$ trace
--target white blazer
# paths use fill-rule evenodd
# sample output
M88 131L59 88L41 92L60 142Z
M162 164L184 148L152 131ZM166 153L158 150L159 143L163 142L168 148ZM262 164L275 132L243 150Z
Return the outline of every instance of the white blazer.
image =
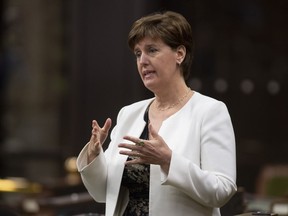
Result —
M224 103L196 92L183 108L164 121L158 133L172 150L172 155L169 172L167 176L162 171L159 165L150 165L150 174L149 216L173 216L177 215L186 216L190 215L197 216L220 215L219 207L225 204L237 190L236 183L236 164L234 132L228 111ZM106 216L122 216L128 202L128 191L120 187L124 166L127 156L120 155L118 144L124 141L122 136L127 135L139 137L145 127L145 122L143 118L145 110L153 99L147 99L122 108L117 117L117 123L111 133L111 141L105 153L103 151L87 166L87 144L81 151L77 160L77 166L82 178L83 182L91 196L98 202L106 202Z

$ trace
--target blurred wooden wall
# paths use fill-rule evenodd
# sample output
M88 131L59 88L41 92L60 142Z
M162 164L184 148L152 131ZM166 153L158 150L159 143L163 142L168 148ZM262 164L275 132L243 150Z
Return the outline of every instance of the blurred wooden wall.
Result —
M60 0L34 0L28 1L12 0L3 1L3 13L1 13L2 31L1 44L3 44L1 59L3 63L1 66L1 74L5 74L5 77L0 76L3 81L3 96L1 99L1 134L3 134L0 145L1 150L0 152L2 165L1 172L1 177L26 177L31 180L49 183L54 181L58 176L62 175L62 155L60 141L60 128L61 122L60 109L63 92L62 66L63 58L63 54L62 37L63 33L62 12L63 6Z
M29 51L30 55L21 54L26 67L17 68L23 75L27 84L23 89L23 82L10 79L8 88L18 93L15 99L17 106L6 101L7 112L15 109L13 119L18 122L25 117L24 123L10 129L1 145L3 150L9 138L16 138L22 142L20 149L24 148L30 153L23 157L23 167L29 158L40 156L39 161L46 157L51 159L49 165L54 176L61 176L62 166L61 162L68 156L75 156L89 139L92 119L97 119L101 125L110 116L115 124L117 113L122 106L151 96L140 81L133 56L127 45L127 37L131 24L138 18L150 12L169 9L182 13L191 23L196 41L195 57L189 82L190 86L201 93L214 97L225 102L229 109L235 129L237 148L238 185L242 186L251 192L255 192L255 182L261 167L267 164L288 163L286 155L288 151L286 136L288 117L287 87L288 65L288 32L286 25L288 20L287 13L288 2L263 0L211 1L206 0L160 1L135 0L117 1L95 0L44 1L29 1L30 6L21 7L20 28L25 28L20 45L25 51ZM36 178L34 173L12 168L20 164L6 164L6 174L13 175L21 174ZM15 114L25 112L21 118ZM39 162L38 170L44 166ZM38 21L32 25L32 20ZM36 148L40 152L33 152ZM31 101L32 94L35 100ZM40 43L35 47L36 42Z

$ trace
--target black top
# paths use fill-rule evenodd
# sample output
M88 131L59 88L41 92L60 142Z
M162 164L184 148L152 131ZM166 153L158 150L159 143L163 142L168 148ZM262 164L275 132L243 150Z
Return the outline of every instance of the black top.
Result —
M136 164L134 165L125 165L122 180L121 186L126 187L129 191L129 202L127 207L124 213L124 216L149 216L149 193L150 171L150 164ZM148 126L149 122L148 112L149 110L149 105L146 110L144 115L144 119L146 123L145 127L140 137L142 139L148 140L149 138ZM127 160L133 159L133 157L128 156Z

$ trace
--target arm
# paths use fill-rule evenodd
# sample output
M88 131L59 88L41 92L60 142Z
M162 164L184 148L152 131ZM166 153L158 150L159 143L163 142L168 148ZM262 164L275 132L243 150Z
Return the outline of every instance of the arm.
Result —
M104 153L103 151L102 144L103 144L108 134L108 130L110 129L111 125L111 120L107 119L103 127L101 129L95 120L92 123L92 134L89 142L85 146L80 153L77 159L77 167L80 174L83 182L89 193L94 199L95 201L100 202L106 202L106 194L108 170L108 163L111 156L111 149L110 144ZM110 136L111 142L114 138L115 131L117 131L117 124L113 129ZM122 112L120 111L117 118L117 123ZM101 136L101 130L103 132ZM95 139L99 137L99 140Z
M83 183L85 186L90 195L94 198L95 201L100 202L104 202L106 201L106 197L107 167L105 156L102 147L98 155L91 163L87 164L87 155L89 142L82 150L79 155L77 159L77 164L78 170L80 173Z
M102 128L99 126L96 120L92 120L92 129L90 141L86 145L82 150L79 155L77 159L77 167L79 172L80 172L83 183L92 197L99 202L105 202L106 198L106 193L107 171L107 166L105 157L102 146L106 139L110 128L112 123L109 117Z
M200 167L187 158L174 152L172 154L168 176L162 184L175 186L203 205L214 207L220 207L226 203L236 191L236 170L235 141L233 129L230 117L226 106L221 102L217 102L208 108L203 116L201 124L200 141L200 152L201 156L200 163Z

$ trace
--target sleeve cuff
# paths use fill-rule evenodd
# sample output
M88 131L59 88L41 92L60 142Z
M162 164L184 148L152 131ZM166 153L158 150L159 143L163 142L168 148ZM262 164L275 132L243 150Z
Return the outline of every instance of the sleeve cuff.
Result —
M101 150L98 156L96 157L95 158L92 162L88 164L87 161L87 156L88 146L89 142L88 142L81 151L78 156L77 159L76 163L78 171L79 172L81 173L82 172L93 163L99 160L100 156L100 155L104 153L102 147Z

